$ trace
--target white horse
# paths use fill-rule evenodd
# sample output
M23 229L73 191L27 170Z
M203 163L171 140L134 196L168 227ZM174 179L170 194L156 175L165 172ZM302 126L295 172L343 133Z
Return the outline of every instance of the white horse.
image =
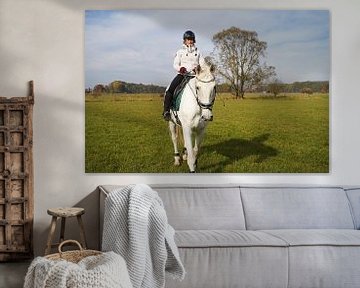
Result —
M194 77L190 79L187 85L185 86L177 115L181 123L185 148L187 153L186 157L188 166L191 172L195 172L197 163L197 157L199 150L205 131L208 122L213 120L212 108L214 103L216 94L215 87L214 66L205 62L200 68L200 66L196 69ZM176 122L177 123L174 111L171 110L172 119L169 123L169 127L174 148L174 156L175 160L174 165L179 166L181 163L181 159L177 142L179 135Z

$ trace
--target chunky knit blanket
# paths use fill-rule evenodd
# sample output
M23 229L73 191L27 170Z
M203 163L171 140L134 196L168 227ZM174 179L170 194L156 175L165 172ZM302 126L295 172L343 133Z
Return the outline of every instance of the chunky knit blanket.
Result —
M87 257L83 259L77 264L63 260L54 261L43 257L38 257L34 259L28 269L25 279L24 288L79 288L97 287L98 288L132 288L132 287L124 259L119 255L112 252L108 252L100 255Z
M110 193L105 202L104 224L102 246L102 251L113 251L121 255L126 261L131 281L134 288L160 288L165 287L165 271L170 274L173 278L181 280L184 278L185 272L179 256L178 249L174 241L174 229L168 224L166 213L164 209L162 201L156 192L148 186L143 184L128 186Z

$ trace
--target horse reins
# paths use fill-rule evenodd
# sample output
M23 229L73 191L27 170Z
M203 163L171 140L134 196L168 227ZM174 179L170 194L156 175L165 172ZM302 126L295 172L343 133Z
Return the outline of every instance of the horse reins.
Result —
M203 80L199 78L196 76L194 77L199 81L203 83L209 83L215 81L215 77L213 77L209 80L205 81L207 80Z

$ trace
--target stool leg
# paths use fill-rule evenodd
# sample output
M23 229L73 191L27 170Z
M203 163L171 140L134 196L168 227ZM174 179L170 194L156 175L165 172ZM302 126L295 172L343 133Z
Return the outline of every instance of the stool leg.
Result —
M60 243L64 241L64 235L65 229L66 219L67 218L63 217L61 219L61 227L60 236L60 240L59 244Z
M87 247L86 241L85 234L84 226L82 220L81 215L78 215L77 218L80 228L80 235L83 248L86 249Z
M50 230L49 233L48 237L47 244L45 252L45 255L47 255L49 254L51 250L51 246L53 237L55 231L57 218L56 216L53 216L51 222Z

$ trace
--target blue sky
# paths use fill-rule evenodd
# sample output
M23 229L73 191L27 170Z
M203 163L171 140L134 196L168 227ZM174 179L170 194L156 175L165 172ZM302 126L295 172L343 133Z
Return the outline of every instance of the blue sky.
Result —
M275 66L277 75L280 80L286 83L297 81L319 81L330 80L330 16L328 10L159 10L87 10L85 14L85 87L92 87L98 83L107 84L115 80L137 83L162 85L166 86L172 79L176 73L172 66L174 54L181 47L183 31L190 30L195 32L197 45L204 56L209 55L213 49L212 36L218 32L233 26L246 30L256 31L260 40L268 42L265 61L269 65Z

